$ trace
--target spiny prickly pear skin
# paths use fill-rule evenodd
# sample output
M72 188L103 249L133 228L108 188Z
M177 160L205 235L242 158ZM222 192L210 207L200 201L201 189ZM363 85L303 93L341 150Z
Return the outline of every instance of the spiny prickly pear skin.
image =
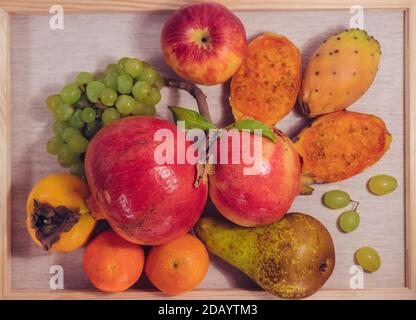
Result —
M324 41L312 56L306 69L299 97L302 110L307 116L312 117L346 109L363 95L371 85L376 75L381 55L380 45L377 40L370 36L365 31L358 29L349 29Z

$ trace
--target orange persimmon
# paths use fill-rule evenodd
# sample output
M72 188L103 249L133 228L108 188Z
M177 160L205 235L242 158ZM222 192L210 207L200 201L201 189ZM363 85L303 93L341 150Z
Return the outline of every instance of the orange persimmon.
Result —
M26 226L29 234L36 244L43 247L46 251L61 252L67 252L72 251L84 245L93 231L96 223L94 218L90 214L85 201L89 194L89 189L87 183L79 177L74 175L58 173L47 176L38 181L29 194L26 204Z

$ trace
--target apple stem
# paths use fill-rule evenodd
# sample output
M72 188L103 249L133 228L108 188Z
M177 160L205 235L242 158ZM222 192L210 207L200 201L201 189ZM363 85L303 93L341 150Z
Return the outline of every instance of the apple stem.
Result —
M193 83L174 79L164 78L164 85L168 87L172 87L187 91L189 93L194 97L197 103L198 109L200 114L208 120L212 122L211 118L207 101L206 96L202 90L197 86Z

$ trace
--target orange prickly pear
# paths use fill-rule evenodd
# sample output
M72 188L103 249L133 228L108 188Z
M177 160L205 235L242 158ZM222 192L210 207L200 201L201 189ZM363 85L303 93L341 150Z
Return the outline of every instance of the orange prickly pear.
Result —
M309 126L304 128L295 139L295 147L299 154L302 160L302 194L309 194L313 191L309 185L315 183L331 183L341 181L347 179L360 173L381 159L389 148L392 141L392 137L382 119L372 115L362 113L346 111L340 111L318 117Z
M324 41L315 52L311 58L305 72L303 81L299 96L299 100L303 111L307 116L312 117L337 111L344 110L360 98L368 89L372 83L376 75L381 55L379 42L371 36L365 31L358 29L349 29L334 36Z
M294 106L298 95L301 82L301 55L299 50L290 40L283 36L269 32L266 32L251 41L248 47L248 54L246 60L232 78L230 88L230 103L232 108L232 112L236 120L249 119L253 118L269 126L273 126L288 114Z

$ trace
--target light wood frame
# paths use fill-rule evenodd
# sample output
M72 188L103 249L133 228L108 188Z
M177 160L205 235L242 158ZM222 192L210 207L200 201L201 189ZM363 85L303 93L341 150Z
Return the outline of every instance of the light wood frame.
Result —
M10 78L11 60L10 45L11 39L10 14L48 14L52 5L61 4L66 12L86 13L91 12L124 12L173 10L181 5L196 1L176 0L154 0L150 1L130 0L123 1L109 0L0 0L0 240L0 271L1 299L8 299L163 299L168 297L158 292L149 290L130 290L124 293L110 295L91 290L87 291L64 290L55 292L45 291L26 291L12 290L10 281L11 265L10 235L11 231L11 179L10 175L11 167L11 84ZM416 299L416 0L322 0L318 1L278 0L243 0L237 1L225 0L220 2L233 10L275 10L280 9L291 10L312 9L316 10L335 9L347 9L353 5L359 4L366 8L391 9L400 8L405 10L405 113L406 199L406 275L405 288L395 288L355 290L321 290L310 298L315 299ZM238 289L213 290L209 289L199 289L179 297L185 299L273 299L274 297L262 291L254 291Z

